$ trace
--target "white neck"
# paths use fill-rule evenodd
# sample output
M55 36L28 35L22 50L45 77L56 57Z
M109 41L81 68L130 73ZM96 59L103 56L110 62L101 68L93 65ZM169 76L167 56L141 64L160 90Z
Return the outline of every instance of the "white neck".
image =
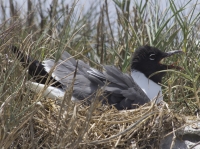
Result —
M131 72L131 75L133 79L140 87L145 93L149 98L151 100L155 99L158 96L157 103L161 101L162 100L163 100L162 92L161 87L161 86L154 82L150 79L147 78L144 74L139 71L133 69ZM157 95L159 94L159 96Z

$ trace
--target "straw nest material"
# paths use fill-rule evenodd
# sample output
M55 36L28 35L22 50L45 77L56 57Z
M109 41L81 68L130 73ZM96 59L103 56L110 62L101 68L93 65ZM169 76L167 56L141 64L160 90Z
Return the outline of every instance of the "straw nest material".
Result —
M9 139L12 140L11 146L23 147L48 148L158 148L161 140L168 133L180 127L184 124L184 120L168 108L166 104L159 105L149 104L143 106L137 109L131 110L118 111L114 108L111 108L105 105L102 106L99 102L94 102L89 106L82 104L74 105L68 98L58 105L57 105L55 101L48 99L40 101L42 102L33 99L31 105L20 121L19 124L8 133L4 140L5 144L3 145L6 149ZM5 114L6 102L1 108L1 116L3 111Z

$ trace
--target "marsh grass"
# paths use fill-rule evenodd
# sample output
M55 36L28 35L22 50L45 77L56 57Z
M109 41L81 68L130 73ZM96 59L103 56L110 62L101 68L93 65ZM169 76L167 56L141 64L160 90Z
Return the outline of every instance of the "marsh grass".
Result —
M150 145L155 148L159 148L159 141L164 137L166 133L181 127L184 121L181 117L182 114L192 116L200 108L199 95L199 73L200 69L198 36L199 32L199 13L196 13L198 3L193 4L192 1L177 7L173 0L169 0L166 9L161 10L158 1L135 1L133 6L129 0L112 0L115 5L116 19L111 18L109 14L109 2L106 0L100 5L94 2L86 12L76 10L81 8L77 0L70 4L54 0L47 11L44 10L42 1L37 1L37 7L29 0L27 4L29 8L25 17L22 17L22 11L10 0L10 16L8 19L5 9L5 4L1 1L0 47L0 126L0 148L7 148L104 148L136 147L145 148ZM181 49L186 53L182 56L178 56L165 60L166 63L175 63L184 69L181 71L169 70L162 85L165 93L164 100L168 103L170 108L164 105L160 107L148 104L135 110L120 112L113 108L110 108L97 102L98 96L102 93L99 90L97 96L89 107L81 104L76 105L70 101L71 97L71 92L67 90L65 99L58 104L56 100L43 98L40 93L35 95L27 89L25 83L32 78L27 74L27 69L23 69L16 57L10 50L10 46L14 44L18 46L20 50L41 61L46 58L52 57L58 60L62 51L66 50L72 55L87 62L93 67L102 69L99 63L104 64L112 64L117 65L124 73L129 71L131 54L138 46L147 44L166 51L174 49ZM185 9L189 7L190 11L185 15Z

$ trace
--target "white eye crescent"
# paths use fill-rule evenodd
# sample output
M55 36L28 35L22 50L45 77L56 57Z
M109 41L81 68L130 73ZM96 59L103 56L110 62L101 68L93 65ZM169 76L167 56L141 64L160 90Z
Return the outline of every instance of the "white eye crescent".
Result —
M149 57L150 60L155 60L156 56L155 54L150 54Z

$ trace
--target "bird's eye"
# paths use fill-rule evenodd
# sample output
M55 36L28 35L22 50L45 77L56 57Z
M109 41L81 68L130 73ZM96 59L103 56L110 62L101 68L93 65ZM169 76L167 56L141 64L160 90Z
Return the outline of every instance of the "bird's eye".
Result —
M155 54L150 54L149 57L150 60L155 60L156 56Z

